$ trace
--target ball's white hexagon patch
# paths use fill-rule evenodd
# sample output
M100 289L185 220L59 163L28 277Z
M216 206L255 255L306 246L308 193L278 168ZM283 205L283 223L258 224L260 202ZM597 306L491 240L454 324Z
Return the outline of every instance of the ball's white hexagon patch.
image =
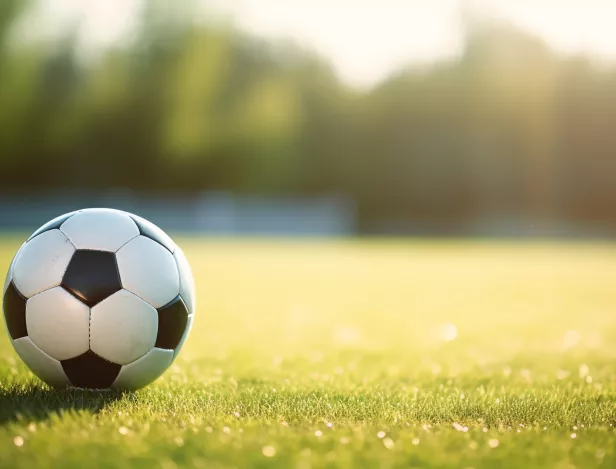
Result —
M121 248L116 254L116 258L123 287L149 303L156 308L160 308L173 300L179 294L180 286L178 267L172 253L156 242L140 235Z
M55 229L41 234L25 244L17 255L13 269L13 282L21 294L28 298L44 291L60 285L64 274L75 250L74 246L60 230Z
M183 252L180 248L177 248L174 254L178 267L180 278L180 294L186 305L190 314L194 314L196 307L195 283L191 268Z
M60 362L47 355L34 344L29 337L24 337L13 341L13 346L16 352L33 373L39 378L48 384L55 387L65 387L70 386L70 382L65 374Z
M78 249L93 250L115 252L132 239L139 235L139 229L127 213L110 209L86 209L72 216L60 228Z
M35 345L48 355L57 360L65 360L76 357L88 351L89 347L89 307L77 299L61 287L57 287L39 294L29 299L26 305L26 322L28 335Z
M54 229L60 229L61 225L69 218L79 211L74 211L59 216L53 219L46 223L38 229L29 237L27 241L31 240L37 236L47 231Z
M125 365L133 362L144 356L154 347L158 331L158 313L152 306L127 290L121 290L106 299L92 308L90 318L90 347L92 351L101 357L116 364Z
M171 238L160 228L151 222L134 214L129 213L129 215L138 226L141 235L149 238L157 242L167 248L172 254L177 248L177 246Z
M194 315L190 315L188 318L186 329L184 333L180 342L174 351L174 358L178 356L178 355L182 349L192 329L193 324L194 320Z
M120 373L111 387L115 389L137 389L146 386L155 380L163 374L171 364L173 360L173 351L156 348L154 348L144 356L136 361L122 367Z

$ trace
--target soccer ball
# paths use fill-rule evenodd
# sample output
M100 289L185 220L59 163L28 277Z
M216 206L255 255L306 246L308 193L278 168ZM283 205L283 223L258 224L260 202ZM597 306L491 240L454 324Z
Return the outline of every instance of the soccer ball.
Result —
M3 306L5 323L14 348L23 361L40 379L54 387L136 389L151 383L169 367L180 351L191 329L195 308L195 287L190 267L183 253L160 228L138 216L113 209L86 209L60 216L41 227L22 245L10 265L3 292Z

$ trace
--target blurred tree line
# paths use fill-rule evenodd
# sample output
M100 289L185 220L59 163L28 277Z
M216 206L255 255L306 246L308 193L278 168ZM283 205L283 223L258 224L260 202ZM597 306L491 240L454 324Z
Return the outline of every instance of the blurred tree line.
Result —
M131 42L108 50L94 60L79 59L75 35L68 32L64 38L51 44L14 40L13 27L24 13L22 0L0 1L0 171L4 191L43 191L53 188L128 188L136 190L179 191L223 190L246 194L293 195L340 194L356 200L362 228L387 225L393 230L412 220L458 227L478 220L501 219L616 224L616 70L597 67L585 58L562 58L537 39L506 26L469 25L465 52L456 60L401 71L376 88L364 93L351 90L338 80L326 60L288 43L266 43L231 29L198 23L173 7L173 2L148 1L139 28Z

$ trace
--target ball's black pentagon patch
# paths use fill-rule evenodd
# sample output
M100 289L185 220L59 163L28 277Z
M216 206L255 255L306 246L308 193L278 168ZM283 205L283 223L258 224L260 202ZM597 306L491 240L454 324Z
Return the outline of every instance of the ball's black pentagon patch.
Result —
M158 326L158 332L155 347L165 349L174 349L179 345L187 326L189 313L185 304L179 295L171 302L158 310L159 321Z
M59 229L65 221L66 221L79 211L75 211L60 216L50 221L41 227L32 234L28 239L28 242L34 238L39 235L51 230L55 229Z
M141 235L150 239L160 244L172 253L174 253L176 246L172 239L161 229L152 223L142 218L132 214L128 214L137 225Z
M7 289L3 299L3 307L7 328L12 339L16 340L27 336L26 315L26 298L22 296L13 283L11 282Z
M116 261L115 254L110 252L83 250L77 250L71 259L62 281L62 287L84 303L91 307L97 304L114 293L122 289L119 273Z
M120 372L122 366L108 361L100 357L90 350L84 354L72 359L62 361L61 364L68 378L73 386L81 388L96 389L106 389L110 387L116 379Z

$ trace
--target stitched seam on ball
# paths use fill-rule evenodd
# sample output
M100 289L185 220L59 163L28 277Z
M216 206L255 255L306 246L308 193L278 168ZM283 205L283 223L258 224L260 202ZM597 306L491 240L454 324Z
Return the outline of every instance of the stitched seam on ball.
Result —
M116 250L115 249L114 254L116 254L123 248L132 241L141 236L143 235L139 232L138 233L123 244ZM131 220L133 223L135 222L131 219ZM138 225L137 228L139 231Z
M70 238L69 235L62 230L62 226L64 226L64 222L57 230L60 231L69 242L75 249L76 250L78 249L75 244ZM42 234L44 234L43 232Z
M125 291L136 297L151 307L158 311L159 308L155 307L155 306L148 301L143 298L127 288L128 287L121 286L123 287L121 291ZM167 305L162 305L164 306L159 307L162 308Z
M180 252L180 254L185 256L182 250L178 247L172 255L174 260L175 267L178 274L178 282L179 290L178 294L184 303L188 312L191 313L188 307L187 303L182 296L183 287L182 287L185 282L183 279L182 271L181 271L178 259L176 256L176 252Z

